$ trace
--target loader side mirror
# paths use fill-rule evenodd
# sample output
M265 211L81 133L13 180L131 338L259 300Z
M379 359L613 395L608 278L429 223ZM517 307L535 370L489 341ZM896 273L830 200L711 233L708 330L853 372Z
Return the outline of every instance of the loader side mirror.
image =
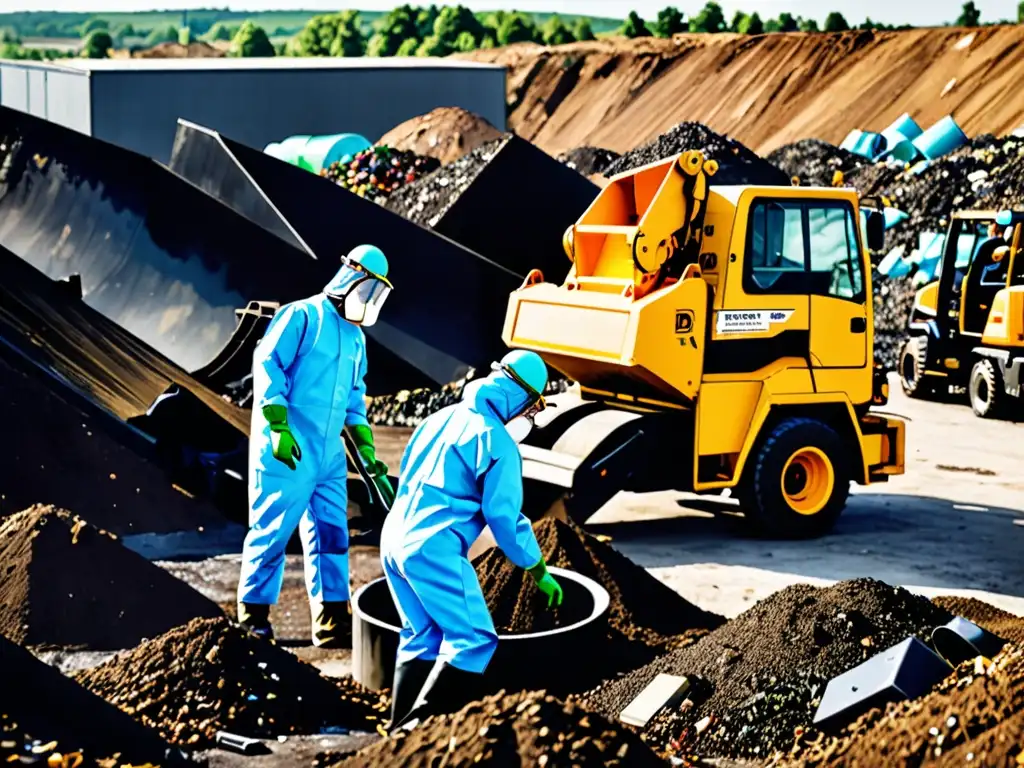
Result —
M867 246L870 251L875 252L881 251L884 247L885 239L885 221L883 213L877 210L869 209L866 212L865 230L866 234Z

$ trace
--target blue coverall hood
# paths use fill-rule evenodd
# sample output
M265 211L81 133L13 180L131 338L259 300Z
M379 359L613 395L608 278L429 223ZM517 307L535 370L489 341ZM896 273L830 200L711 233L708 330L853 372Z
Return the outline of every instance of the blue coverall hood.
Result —
M505 424L523 412L531 398L522 387L501 371L494 371L486 378L472 382L465 387L462 398L474 410L480 413L491 412Z

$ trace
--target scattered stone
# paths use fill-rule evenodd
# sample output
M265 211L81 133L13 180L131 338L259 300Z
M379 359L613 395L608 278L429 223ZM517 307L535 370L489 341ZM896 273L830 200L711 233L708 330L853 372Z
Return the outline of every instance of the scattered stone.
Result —
M794 143L783 146L769 154L766 159L791 177L799 178L801 186L818 186L831 187L837 170L844 174L872 163L868 159L818 139L805 139Z
M588 177L594 174L603 174L607 168L621 157L619 153L598 147L583 146L564 153L556 157L559 161L576 170L581 174Z

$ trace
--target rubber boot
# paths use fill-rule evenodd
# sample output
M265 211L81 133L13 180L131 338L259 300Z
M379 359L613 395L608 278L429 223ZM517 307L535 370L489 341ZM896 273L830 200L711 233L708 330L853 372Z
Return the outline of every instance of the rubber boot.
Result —
M312 627L312 641L314 646L329 649L344 649L351 648L352 642L352 628L351 607L348 601L342 602L322 602L315 611Z
M238 603L237 608L238 623L251 633L270 642L274 642L274 634L269 618L270 605L264 604Z
M391 717L388 730L393 729L405 719L411 712L419 699L421 691L435 664L434 660L413 659L396 665L393 679Z
M399 723L399 727L410 729L430 716L457 712L465 705L480 698L484 689L482 674L461 670L445 662L437 662L423 686L419 698L412 711Z

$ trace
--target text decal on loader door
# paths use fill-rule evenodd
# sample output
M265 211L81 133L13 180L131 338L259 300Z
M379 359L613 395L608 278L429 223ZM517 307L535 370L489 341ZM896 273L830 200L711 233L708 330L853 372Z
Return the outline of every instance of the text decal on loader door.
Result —
M785 323L793 313L793 310L732 310L728 311L718 311L716 319L716 332L720 335L738 333L763 332L770 330L773 324Z

